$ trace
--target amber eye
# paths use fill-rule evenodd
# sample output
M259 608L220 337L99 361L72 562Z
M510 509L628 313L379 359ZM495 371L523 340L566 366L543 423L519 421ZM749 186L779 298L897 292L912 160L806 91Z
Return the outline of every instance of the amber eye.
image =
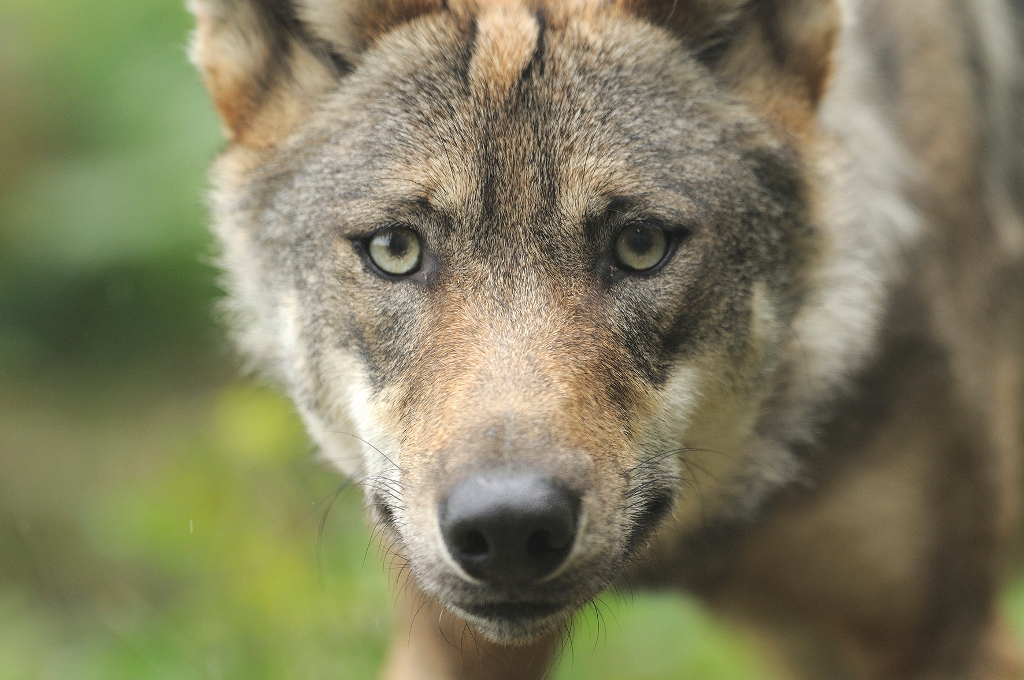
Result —
M669 244L669 238L663 230L655 226L643 223L638 223L627 226L619 233L615 245L615 254L619 263L623 268L634 271L643 271L651 269L660 263L668 252Z
M417 234L410 229L399 227L390 227L377 232L370 240L367 248L371 259L376 266L384 272L396 276L404 276L414 273L420 266L422 251L420 240Z

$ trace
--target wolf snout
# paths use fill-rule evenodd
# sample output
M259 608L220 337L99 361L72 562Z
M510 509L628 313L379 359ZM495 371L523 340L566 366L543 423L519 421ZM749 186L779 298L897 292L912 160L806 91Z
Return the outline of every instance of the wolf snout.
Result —
M580 498L547 475L531 472L527 473L475 474L461 481L441 503L439 510L440 527L449 555L472 577L491 584L525 584L538 581L551 574L563 563L570 552L575 538Z

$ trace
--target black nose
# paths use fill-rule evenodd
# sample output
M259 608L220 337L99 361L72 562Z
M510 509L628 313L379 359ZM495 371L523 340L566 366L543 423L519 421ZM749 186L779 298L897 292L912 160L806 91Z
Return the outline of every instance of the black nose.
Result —
M536 473L514 474L476 474L460 482L442 503L440 509L440 525L445 542L451 555L468 574L483 581L509 584L536 581L550 574L564 561L572 546L575 534L579 498L550 478Z

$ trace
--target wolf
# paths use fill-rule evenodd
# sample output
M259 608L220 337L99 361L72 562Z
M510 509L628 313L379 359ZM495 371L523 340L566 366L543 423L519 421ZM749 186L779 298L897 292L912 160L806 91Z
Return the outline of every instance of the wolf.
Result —
M1013 570L1020 520L1024 415L1024 2L1009 0L192 0L197 26L192 51L230 140L213 167L212 211L238 344L255 365L286 388L324 457L363 485L370 512L406 568L396 639L383 674L392 679L543 678L571 615L619 579L691 592L711 609L755 628L782 651L794 678L995 679L1024 677L998 594Z

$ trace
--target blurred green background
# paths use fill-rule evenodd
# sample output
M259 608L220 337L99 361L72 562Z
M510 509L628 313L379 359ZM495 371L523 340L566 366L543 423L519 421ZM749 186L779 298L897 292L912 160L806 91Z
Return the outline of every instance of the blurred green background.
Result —
M388 576L364 522L359 490L341 491L318 538L321 520L342 480L319 464L288 403L272 389L242 380L212 312L218 292L203 203L206 167L222 143L217 122L184 52L191 21L179 0L4 0L0 5L0 680L373 678L382 661L392 622ZM553 677L559 679L768 678L769 674L754 652L677 596L608 597L579 621L577 636ZM1024 598L1019 588L1009 603L1019 625Z

